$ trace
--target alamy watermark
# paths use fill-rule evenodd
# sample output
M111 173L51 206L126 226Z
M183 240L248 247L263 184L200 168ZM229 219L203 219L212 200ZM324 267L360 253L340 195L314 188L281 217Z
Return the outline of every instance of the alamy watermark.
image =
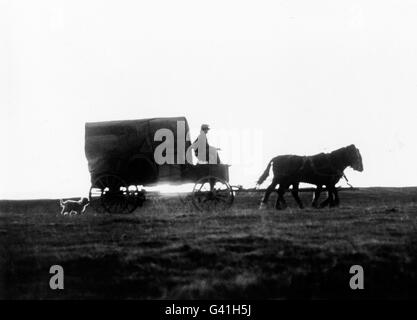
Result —
M351 289L353 290L360 289L364 289L364 271L362 266L358 265L352 265L349 271L350 274L354 274L353 275L350 280L349 284Z
M64 270L62 266L58 265L52 265L50 268L49 273L54 275L50 278L49 284L50 288L50 289L55 290L59 289L62 290L64 289Z
M219 160L218 152L220 148L212 146L212 140L217 145L221 146L221 150L225 152L221 154L222 158L227 153L227 161L236 165L243 165L249 169L257 170L263 165L264 161L262 157L263 151L263 130L254 128L241 130L237 129L232 129L220 130L216 132L218 139L212 139L210 136L210 144L205 133L201 132L193 143L190 138L190 134L186 129L186 125L185 121L177 121L176 131L166 128L159 129L155 132L154 141L160 142L154 151L154 159L156 163L160 165L167 164L194 164L194 155L197 159L198 163L217 164Z

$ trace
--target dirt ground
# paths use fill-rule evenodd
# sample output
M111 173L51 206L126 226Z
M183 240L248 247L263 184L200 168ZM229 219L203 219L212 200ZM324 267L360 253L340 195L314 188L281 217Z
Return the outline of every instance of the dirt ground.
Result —
M150 200L132 214L120 215L97 214L89 208L83 216L59 216L59 200L0 201L0 299L225 299L240 298L247 299L328 298L417 298L417 188L365 188L355 191L341 191L341 207L334 209L298 209L288 194L289 208L280 212L273 209L257 211L260 193L242 193L237 196L233 208L223 212L200 213L175 197L158 196ZM61 265L64 269L64 290L51 290L49 285L51 265ZM351 290L349 285L351 265L361 265L364 270L364 290ZM311 193L303 193L302 198L306 204L310 201ZM276 195L270 198L272 204Z

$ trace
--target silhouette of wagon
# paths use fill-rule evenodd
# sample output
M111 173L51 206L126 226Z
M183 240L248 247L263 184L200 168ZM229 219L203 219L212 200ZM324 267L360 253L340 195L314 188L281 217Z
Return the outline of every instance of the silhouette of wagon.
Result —
M146 200L146 194L143 187L155 186L162 184L178 185L188 183L195 183L190 198L196 208L200 210L222 210L232 205L234 198L234 191L229 184L229 166L224 164L199 164L195 165L185 160L190 159L191 143L186 137L189 133L188 123L185 117L176 117L172 118L158 118L134 120L85 123L85 152L91 177L91 185L89 193L90 204L97 212L120 213L131 213ZM155 135L160 130L166 130L172 132L173 143L165 150L164 157L169 153L174 156L175 162L158 164L155 158L155 152L167 139L159 142Z

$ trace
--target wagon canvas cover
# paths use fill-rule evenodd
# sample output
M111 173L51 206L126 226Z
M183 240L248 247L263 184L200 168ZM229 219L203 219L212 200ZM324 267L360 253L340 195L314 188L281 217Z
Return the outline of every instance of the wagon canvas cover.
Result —
M185 154L191 144L190 141L184 141L185 150L177 150L177 138L185 140L185 137L178 137L177 130L178 123L182 121L185 126L185 132L188 133L189 129L187 121L185 117L173 117L171 118L159 118L132 120L98 122L86 123L85 128L85 152L92 181L99 175L105 173L114 173L135 184L154 183L164 181L172 181L176 179L180 180L181 176L181 165L175 164L168 164L158 165L154 159L154 150L162 141L154 141L155 133L160 129L169 129L174 135L174 154L176 160L178 152L184 152L184 160Z

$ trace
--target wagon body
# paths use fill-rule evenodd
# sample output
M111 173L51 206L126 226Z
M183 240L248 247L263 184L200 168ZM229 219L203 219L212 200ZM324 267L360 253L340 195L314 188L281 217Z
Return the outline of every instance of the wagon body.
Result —
M161 142L154 139L156 132L161 129L169 129L174 135L174 149L173 151L176 160L179 153L183 153L182 158L185 159L186 153L192 143L186 139L186 135L179 137L177 127L181 121L186 134L190 131L185 117L174 117L172 118L158 118L134 120L87 123L85 127L85 151L92 184L100 175L107 174L114 174L119 176L129 184L142 185L148 186L163 182L182 183L183 176L187 176L188 166L183 164L157 164L154 159L154 153L156 148ZM179 141L183 144L183 148L178 148L177 144Z
M195 165L185 165L182 170L182 182L189 182L193 183L202 178L210 176L218 178L223 180L229 183L229 165L225 164L199 164Z
M180 184L195 181L205 176L215 176L224 180L229 181L228 165L218 164L200 165L186 164L157 164L154 159L154 151L162 141L154 141L155 133L161 129L169 129L174 135L174 147L173 154L177 160L179 153L183 152L182 159L186 159L191 143L186 137L189 132L188 122L185 117L174 117L170 118L158 118L134 120L113 121L86 123L85 128L85 151L92 185L101 174L116 174L129 184L151 186L160 183ZM180 121L186 133L180 137L177 127ZM178 148L178 142L182 144L183 148Z

